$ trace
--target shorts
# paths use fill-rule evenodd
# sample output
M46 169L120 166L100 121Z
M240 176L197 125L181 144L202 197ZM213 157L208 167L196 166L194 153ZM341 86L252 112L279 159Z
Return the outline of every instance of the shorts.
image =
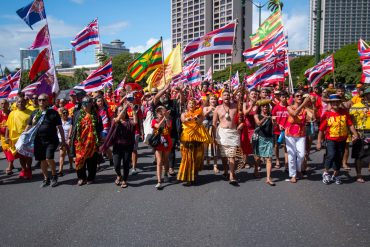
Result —
M138 146L140 138L140 135L139 134L135 134L135 142L134 146L133 151L137 151L138 150Z
M58 141L57 143L39 140L35 140L34 151L35 160L40 161L42 161L48 159L54 159L54 154L57 149L59 145Z

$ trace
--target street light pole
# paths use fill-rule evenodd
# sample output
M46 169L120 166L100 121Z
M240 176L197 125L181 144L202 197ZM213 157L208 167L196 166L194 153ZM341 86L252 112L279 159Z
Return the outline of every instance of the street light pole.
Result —
M319 63L320 59L320 52L321 34L321 16L322 12L321 7L321 0L317 0L317 4L316 9L314 12L316 12L316 24L315 41L316 41L315 46L315 58L316 64Z
M258 1L258 5L254 2L251 0L247 0L250 2L256 7L259 9L259 27L261 24L261 11L263 7L265 7L268 2L267 2L264 4L263 5L259 2Z

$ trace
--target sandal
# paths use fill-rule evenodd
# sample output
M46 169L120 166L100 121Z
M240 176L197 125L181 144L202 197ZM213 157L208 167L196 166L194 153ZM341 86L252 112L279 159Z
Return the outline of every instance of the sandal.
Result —
M276 186L276 184L270 180L266 180L266 182L265 183L271 186Z
M234 186L238 186L239 185L237 180L233 179L229 181L229 184Z
M114 183L115 183L115 185L119 186L121 183L121 178L117 178Z
M213 170L215 174L218 174L220 172L218 168L216 167L218 166L214 166Z
M343 165L343 169L347 171L350 171L351 169L347 164L345 165Z
M84 185L88 182L85 180L82 179L78 180L78 181L77 185L80 186Z
M126 182L122 181L121 186L121 188L127 188L128 186Z
M6 168L6 174L8 175L12 175L14 173L13 170L14 169Z
M361 183L365 183L365 181L362 177L358 177L356 180L356 182Z
M292 177L290 180L291 183L297 183L297 181L296 177Z

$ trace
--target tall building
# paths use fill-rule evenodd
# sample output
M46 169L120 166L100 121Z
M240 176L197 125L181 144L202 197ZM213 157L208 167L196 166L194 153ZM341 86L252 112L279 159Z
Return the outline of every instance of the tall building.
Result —
M200 37L213 30L221 27L227 24L233 20L238 18L238 25L236 35L236 48L233 55L223 54L217 54L204 56L200 57L201 70L204 75L208 68L212 67L214 71L222 70L232 63L237 63L242 61L242 51L250 46L250 41L248 37L252 32L252 5L250 1L234 0L171 0L171 32L172 46L174 47L180 42L183 47L194 39Z
M76 65L76 59L75 50L73 49L68 49L66 50L60 50L58 51L59 55L59 65L63 68L70 68Z
M358 41L360 37L366 40L370 40L370 0L322 0L321 6L322 10L321 32L320 49L320 53L333 52L348 44L359 42ZM316 16L314 12L316 9L317 0L310 0L310 12L309 53L314 55L315 49L315 40L316 24L315 20Z
M96 46L95 49L95 62L97 63L99 62L98 57L97 55L100 53L100 49L102 49L103 53L107 54L108 56L113 57L123 53L129 53L129 49L124 46L124 42L118 39L111 41L110 44L102 44L102 46Z
M21 69L23 70L27 70L31 68L34 61L37 57L39 53L39 50L23 49L21 47L20 52L20 57Z

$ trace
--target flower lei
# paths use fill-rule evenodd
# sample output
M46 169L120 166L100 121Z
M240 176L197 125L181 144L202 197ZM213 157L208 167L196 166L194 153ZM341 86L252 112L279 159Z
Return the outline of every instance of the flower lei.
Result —
M80 141L81 141L81 126L82 120L83 120L87 113L81 109L79 117L77 121L77 140ZM98 136L96 125L97 127L97 119L95 115L94 114L90 114L90 116L89 116L92 121L93 129L93 133L96 141L96 145L98 145L99 141L99 134Z
M44 111L42 111L39 109L38 109L33 119L32 123L35 124L38 122L41 117L41 116L43 112ZM46 111L48 110L47 108Z

